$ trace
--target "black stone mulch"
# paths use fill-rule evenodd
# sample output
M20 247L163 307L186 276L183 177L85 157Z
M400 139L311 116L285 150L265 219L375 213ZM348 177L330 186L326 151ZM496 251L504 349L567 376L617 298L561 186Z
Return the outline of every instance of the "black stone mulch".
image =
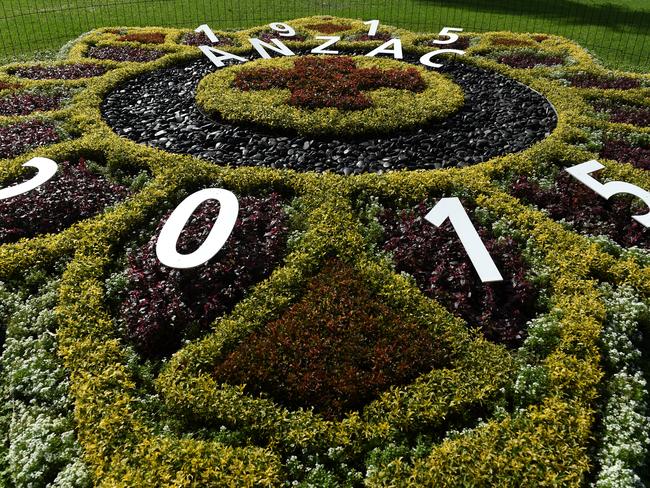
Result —
M465 106L445 120L424 125L420 128L387 135L341 139L308 138L252 126L242 126L211 119L200 111L195 102L195 91L200 79L218 69L209 60L202 58L186 64L143 74L128 81L109 94L102 105L103 116L117 134L137 142L176 153L191 154L220 164L236 166L258 166L293 169L299 171L333 171L345 175L401 169L431 169L472 165L500 155L518 152L545 138L557 125L557 115L548 100L533 90L500 74L456 61L446 60L446 66L437 71L450 75L465 92ZM406 62L417 63L417 58L405 58Z

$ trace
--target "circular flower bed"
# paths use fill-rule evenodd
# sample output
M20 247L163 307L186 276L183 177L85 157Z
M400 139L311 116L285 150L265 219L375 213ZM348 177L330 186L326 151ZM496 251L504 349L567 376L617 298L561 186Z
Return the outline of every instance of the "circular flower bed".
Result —
M17 68L12 74L16 76L35 80L50 79L72 80L76 79L96 77L104 74L108 71L107 67L96 64L79 63L54 66L42 66L44 65L30 66Z
M243 122L259 124L274 129L292 130L300 134L329 134L354 135L385 132L408 128L446 117L463 105L463 92L451 82L439 74L412 67L404 69L403 63L357 57L303 57L296 59L262 60L222 70L203 79L197 89L197 102L208 113L234 123Z
M52 122L37 120L31 120L3 126L0 126L0 158L7 158L14 157L25 152L30 149L55 143L59 141L61 136L60 132Z

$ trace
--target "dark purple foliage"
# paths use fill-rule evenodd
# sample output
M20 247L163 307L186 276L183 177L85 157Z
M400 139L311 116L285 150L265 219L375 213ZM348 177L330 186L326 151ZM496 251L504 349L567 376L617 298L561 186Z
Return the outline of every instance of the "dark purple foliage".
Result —
M514 68L523 69L533 68L538 65L549 66L555 66L563 64L564 61L562 57L556 56L549 56L542 54L534 54L522 52L499 56L498 59L499 62Z
M374 36L370 36L367 34L359 34L351 36L345 39L348 40L357 42L376 41L387 41L394 38L393 34L386 32L377 32Z
M608 114L610 122L631 124L641 127L650 127L650 106L634 105L616 101L614 102L603 100L599 100L592 103L595 110L599 112Z
M182 37L181 44L193 46L199 46L203 45L212 46L231 46L235 44L232 38L222 36L218 34L219 41L216 43L212 43L205 33L201 32L202 33L188 33Z
M624 78L626 77L617 78L587 74L587 73L574 75L568 78L572 86L582 88L589 88L612 89L626 90L640 87L640 81L633 78Z
M138 62L149 62L158 59L166 54L165 52L154 49L149 49L124 46L114 46L100 47L94 46L89 49L87 57L103 60L106 60Z
M4 126L0 126L0 158L7 158L14 157L32 148L59 142L59 135L53 123L36 120L28 121Z
M650 235L650 231L631 217L646 213L648 209L635 207L638 202L634 197L616 196L606 200L575 179L565 171L561 171L550 189L541 188L539 184L525 176L520 177L513 185L511 193L525 203L534 205L547 211L550 217L555 220L565 219L580 233L592 235L605 235L623 246L636 246L648 248Z
M125 319L130 337L142 353L150 357L161 357L171 354L180 347L182 337L195 327L204 331L219 316L230 311L252 285L268 277L284 255L288 233L287 218L283 210L280 195L274 194L268 197L245 197L240 199L240 213L234 229L225 246L207 263L195 268L185 270L166 267L158 261L155 248L159 233L171 212L162 219L150 241L129 257L129 269L130 291L121 306L122 315ZM210 199L197 209L181 234L177 248L182 253L192 252L202 244L210 231L219 211L219 203Z
M59 109L63 98L61 94L27 93L14 93L0 98L0 115L5 116L15 116L26 115L38 111L49 111Z
M281 36L279 32L273 31L269 32L262 32L255 35L253 37L257 38L264 42L270 43L272 39L278 39L283 42L301 42L306 40L306 36L296 33L296 35L289 37Z
M128 190L122 186L111 184L104 178L91 173L87 168L85 162L82 158L76 165L65 161L59 165L59 170L53 178L39 187L16 197L0 201L0 243L9 243L42 234L59 232L79 221L95 216L108 206L118 202L127 196Z
M607 159L611 159L632 164L637 167L644 169L650 169L650 145L631 144L624 140L606 139L600 152L600 156Z
M471 326L478 326L487 338L512 347L520 344L525 334L524 325L534 314L537 293L533 286L526 278L526 267L517 244L510 238L496 240L483 226L476 227L484 243L504 278L504 282L482 283L449 221L437 228L423 218L433 204L422 202L416 208L405 210L385 209L378 218L385 229L383 249L393 255L397 271L410 273L415 279L420 289L427 295L437 300L455 314L461 317Z
M100 76L106 73L107 68L100 65L85 63L77 63L58 66L35 66L18 68L15 72L15 75L24 78L39 80L42 79L53 79L72 80Z

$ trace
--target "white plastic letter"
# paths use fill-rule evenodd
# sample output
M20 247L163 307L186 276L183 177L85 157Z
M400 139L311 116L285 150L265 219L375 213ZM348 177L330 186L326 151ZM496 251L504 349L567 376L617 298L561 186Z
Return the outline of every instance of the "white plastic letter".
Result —
M316 36L315 38L319 40L326 40L328 41L312 49L311 52L313 54L337 54L340 52L336 50L327 50L327 48L338 42L341 38L340 36Z
M646 205L650 206L650 192L630 183L618 181L613 181L602 184L589 174L604 168L602 164L595 160L591 160L566 169L566 171L603 198L608 199L617 194L629 194L637 197L643 200ZM633 216L633 218L646 227L650 227L650 213L639 216Z
M434 51L430 52L424 55L420 59L420 63L427 66L434 68L439 68L443 66L442 64L432 62L431 59L432 57L443 54L453 54L464 55L465 51L453 49L441 49Z
M242 62L248 61L247 59L218 49L213 48L209 46L199 46L199 48L217 67L221 67L225 66L224 61L229 59L233 59ZM218 54L219 56L214 55Z
M383 44L365 55L369 57L374 57L378 54L388 54L392 55L396 59L403 59L403 55L401 39L390 39ZM392 49L391 46L395 46Z
M455 197L449 198L442 198L424 218L437 227L439 226L448 218L459 238L478 274L480 278L483 282L489 282L504 281L500 273L477 232L459 199Z
M277 39L271 39L271 41L275 46L271 44L267 43L256 38L250 38L249 41L254 49L256 49L262 58L266 59L270 59L271 57L266 49L269 49L285 56L292 56L295 54L281 41Z
M368 32L368 36L372 37L376 35L380 22L379 20L372 20L364 22L363 21L364 25L370 25L370 28Z
M272 29L278 32L280 36L287 37L291 37L295 36L296 32L292 27L285 23L272 23L268 25Z
M461 32L464 30L461 28L456 28L444 27L439 34L440 37L447 37L450 39L444 40L433 40L432 43L442 45L447 44L451 44L457 41L459 37L455 32Z
M40 186L52 178L56 173L58 169L57 163L50 159L40 157L36 157L27 162L22 165L24 167L33 167L37 168L38 172L34 177L27 181L4 189L0 189L0 200L11 198L28 192Z
M239 204L236 196L230 190L210 188L196 192L185 199L172 213L160 232L156 245L156 254L162 264L171 268L186 269L198 266L206 262L216 255L226 242L232 232L239 213ZM191 216L200 204L211 199L217 200L220 204L220 209L218 217L206 239L197 250L189 254L179 254L176 247L179 237Z
M210 27L206 24L203 24L194 30L197 33L204 33L212 43L218 43L219 41L218 37L215 34Z

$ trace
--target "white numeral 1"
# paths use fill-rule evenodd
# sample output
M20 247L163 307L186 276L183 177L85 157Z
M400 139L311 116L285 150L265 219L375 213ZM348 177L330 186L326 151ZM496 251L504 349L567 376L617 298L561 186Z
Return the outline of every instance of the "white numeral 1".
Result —
M34 177L27 181L8 188L0 189L0 200L11 198L30 191L40 186L52 178L56 173L58 169L57 163L50 159L40 157L36 157L27 162L22 165L24 167L33 167L37 168L38 172Z
M239 204L236 196L229 190L210 188L196 192L185 199L172 213L160 232L156 246L156 253L160 262L169 267L181 269L193 268L206 262L216 255L226 242L234 227L239 211ZM197 250L189 254L181 254L177 252L177 243L181 233L192 215L199 205L206 201L213 199L220 203L220 209L218 217L206 239Z
M370 28L368 32L368 36L372 37L376 35L378 29L380 24L380 20L372 20L368 21L362 23L365 25L370 25Z
M500 273L461 203L459 199L455 197L449 198L442 198L424 218L438 227L448 218L459 238L478 274L482 282L489 282L504 281Z
M204 24L195 29L195 33L199 33L203 32L213 44L215 44L219 42L218 38L212 30L207 24Z
M650 206L650 192L630 183L618 181L613 181L602 184L589 174L604 168L602 164L595 160L591 160L566 169L566 171L603 198L608 199L617 194L623 193L633 195L643 200L646 205ZM633 218L646 227L650 227L650 213L639 216L633 216Z

